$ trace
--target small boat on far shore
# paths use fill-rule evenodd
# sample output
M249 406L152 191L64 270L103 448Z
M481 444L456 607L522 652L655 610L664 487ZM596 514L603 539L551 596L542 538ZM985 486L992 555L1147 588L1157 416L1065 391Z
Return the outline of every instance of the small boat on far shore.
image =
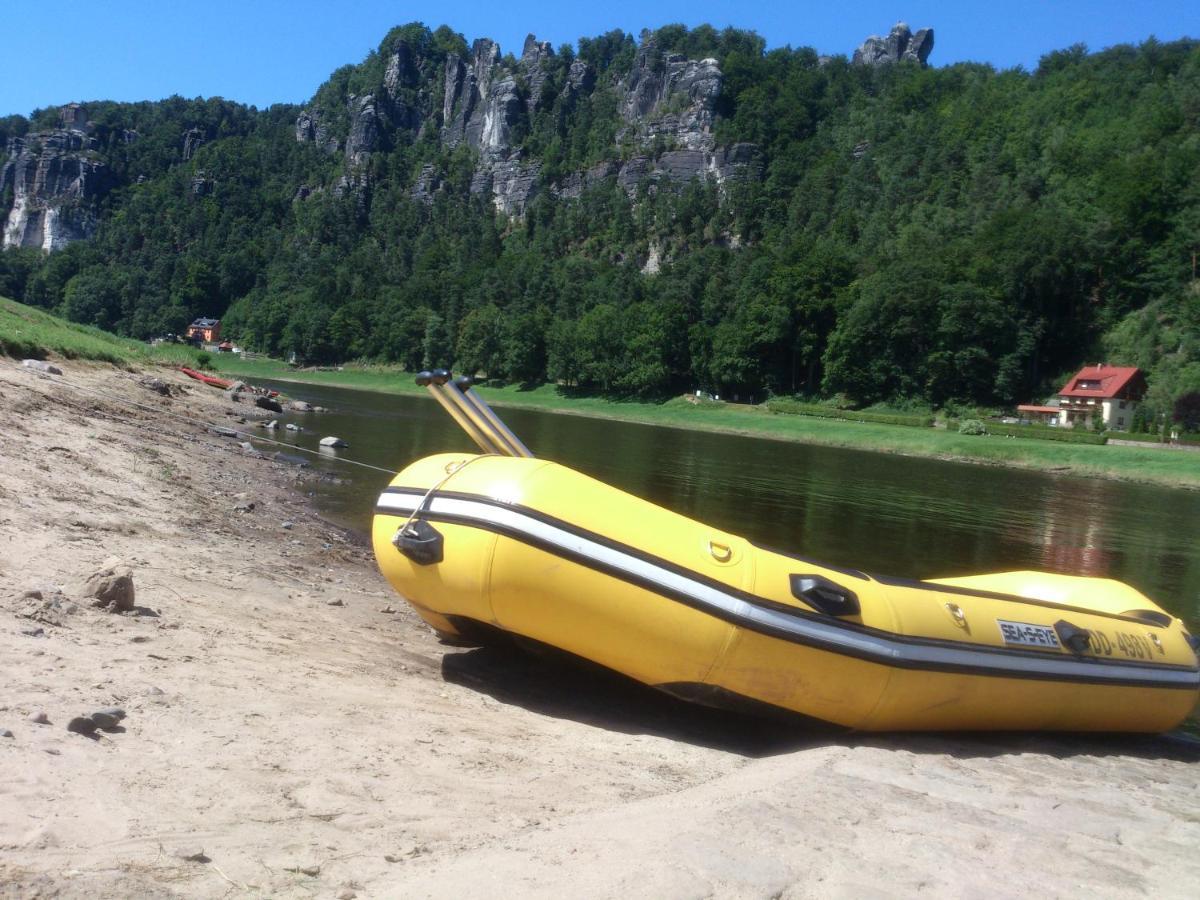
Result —
M184 374L203 383L223 390L227 390L234 385L236 381L211 375L189 368L180 366L179 370ZM243 383L248 391L261 396L274 397L278 396L279 391L254 386Z

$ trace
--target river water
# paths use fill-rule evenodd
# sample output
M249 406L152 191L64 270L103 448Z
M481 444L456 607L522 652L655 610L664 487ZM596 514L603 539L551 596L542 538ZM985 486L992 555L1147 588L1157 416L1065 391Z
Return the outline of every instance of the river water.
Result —
M1131 584L1200 631L1200 492L1044 473L945 462L523 410L497 410L536 455L559 462L680 513L763 544L843 566L910 578L926 578L1027 568L1119 579ZM350 442L343 456L397 471L418 457L440 452L474 450L474 446L432 399L277 382L271 386L333 411L321 414L288 414L279 418L304 426L304 432L277 432L278 439L316 450L321 436L336 435ZM329 518L366 533L375 499L390 477L337 462L331 454L312 463L340 479L316 485L316 503Z

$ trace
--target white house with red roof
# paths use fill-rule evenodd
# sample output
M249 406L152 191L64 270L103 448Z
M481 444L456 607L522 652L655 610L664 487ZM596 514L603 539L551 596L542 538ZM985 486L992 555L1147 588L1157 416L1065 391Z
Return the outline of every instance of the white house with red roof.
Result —
M1147 389L1146 379L1139 368L1097 364L1086 366L1068 380L1059 393L1059 425L1065 427L1094 427L1101 423L1109 430L1127 431L1132 423L1137 404L1143 399Z

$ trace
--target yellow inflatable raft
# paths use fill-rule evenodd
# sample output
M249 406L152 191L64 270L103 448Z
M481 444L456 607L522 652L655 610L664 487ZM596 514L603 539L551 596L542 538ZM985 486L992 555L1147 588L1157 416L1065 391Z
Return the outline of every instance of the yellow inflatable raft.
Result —
M1014 572L917 582L869 574L763 548L676 514L555 463L532 458L468 389L433 384L481 436L486 455L445 454L419 460L401 472L379 498L373 528L374 551L383 574L433 628L448 637L469 638L483 625L548 644L690 700L712 704L772 707L863 730L1004 729L1156 732L1173 728L1188 716L1200 695L1197 643L1180 621L1125 584L1110 580L1031 572Z

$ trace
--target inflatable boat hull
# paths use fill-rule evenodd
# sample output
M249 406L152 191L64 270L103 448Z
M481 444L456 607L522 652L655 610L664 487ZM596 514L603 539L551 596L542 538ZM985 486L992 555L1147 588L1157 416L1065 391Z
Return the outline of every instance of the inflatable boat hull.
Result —
M463 637L476 622L553 646L678 695L701 701L739 699L862 730L994 729L1156 732L1173 728L1189 715L1200 693L1200 674L1193 642L1182 623L1126 584L1104 579L1018 572L919 582L881 577L767 550L553 463L537 459L445 454L418 461L399 474L378 500L373 530L374 550L383 574L433 628L446 636Z

